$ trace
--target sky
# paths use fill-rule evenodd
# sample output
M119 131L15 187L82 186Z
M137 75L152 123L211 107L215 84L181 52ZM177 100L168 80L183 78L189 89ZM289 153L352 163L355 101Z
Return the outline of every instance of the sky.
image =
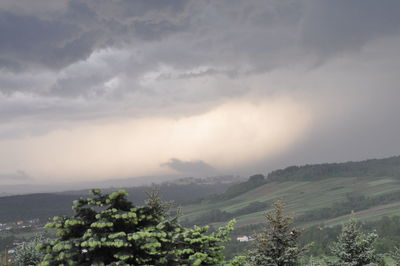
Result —
M222 0L218 1L198 0L58 0L1 0L0 9L0 184L53 183L88 181L157 175L212 176L227 174L250 175L292 165L359 160L400 155L400 2L396 0Z

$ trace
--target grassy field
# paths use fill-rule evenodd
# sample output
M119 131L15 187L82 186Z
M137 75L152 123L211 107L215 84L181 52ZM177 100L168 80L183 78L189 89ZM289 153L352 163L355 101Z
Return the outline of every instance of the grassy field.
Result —
M332 204L346 200L347 195L363 195L367 197L371 197L400 191L400 180L389 177L335 177L321 180L311 181L300 181L274 182L266 184L230 199L226 200L204 200L198 204L187 205L182 207L183 214L182 218L192 221L213 209L218 209L231 213L250 204L251 202L258 201L262 202L280 199L287 203L287 212L295 216L301 215L308 211L332 206ZM369 220L378 219L383 216L400 215L400 201L372 207L365 210L360 211L355 215L362 220ZM250 224L255 224L263 222L265 210L236 217L238 227ZM326 225L334 225L342 223L349 216L342 216L323 221L315 221L303 224L307 226L322 222Z

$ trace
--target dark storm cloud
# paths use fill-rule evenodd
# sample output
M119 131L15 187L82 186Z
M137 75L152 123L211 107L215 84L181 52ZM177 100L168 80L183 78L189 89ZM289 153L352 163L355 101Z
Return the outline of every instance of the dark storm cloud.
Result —
M312 0L310 3L302 25L302 40L306 49L312 52L316 52L321 56L325 56L340 52L351 50L358 49L371 40L387 35L398 34L400 31L400 2L395 0L384 0L380 1L370 0L355 0L351 1L341 0L334 1Z
M145 87L141 82L144 74L159 70L161 65L167 65L181 72L176 74L167 72L158 74L157 80L161 82L176 79L189 79L223 76L231 80L237 80L255 73L264 73L305 63L313 64L341 52L358 50L371 41L397 34L400 24L400 5L398 1L385 0L381 1L365 0L347 1L305 0L265 1L261 0L243 1L190 1L176 0L172 1L152 0L85 1L77 0L55 2L48 0L39 0L34 5L29 0L20 5L14 1L3 1L0 6L0 98L15 97L1 105L24 106L19 110L13 107L1 115L11 117L24 113L28 115L43 115L43 109L56 116L66 112L71 115L76 107L75 99L83 99L83 105L96 106L100 110L104 110L104 104L121 106L132 105L141 106L144 101L149 108L157 109L165 106L165 102L176 105L222 98L239 96L249 91L245 85L241 89L223 88L195 90L186 89ZM27 96L14 97L16 92ZM275 91L272 85L268 90Z
M194 161L183 161L175 158L172 158L167 162L161 165L166 166L180 173L187 174L215 174L217 170L213 168L213 167L206 163L200 160Z
M168 73L159 73L159 80L188 79L219 75L232 79L238 79L253 73L262 73L307 62L312 64L342 51L355 50L378 38L397 34L400 24L400 3L394 0L375 1L371 0L361 1L292 0L278 1L190 1L176 0L172 1L152 0L87 1L73 0L55 4L51 1L41 0L32 5L30 1L18 6L14 1L6 1L0 5L0 78L0 95L7 97L17 92L43 97L68 98L83 98L91 102L106 98L111 103L134 94L138 101L152 93L154 101L148 105L158 108L160 98L170 98L184 102L193 98L209 101L204 95L217 97L240 96L247 89L229 91L222 88L206 94L179 90L172 92L168 89L144 88L140 81L144 73L158 70L161 64L168 65L182 72L175 75ZM102 49L111 51L108 59L98 58L97 53ZM113 88L104 85L115 77L120 77ZM122 49L125 53L119 57L112 53ZM200 66L206 66L201 70L191 71Z
M302 141L293 146L284 156L272 158L257 165L252 165L251 172L254 172L256 168L262 171L267 172L292 165L301 165L317 163L355 161L393 156L398 156L400 153L399 137L400 133L398 114L397 100L400 96L400 93L388 93L384 91L380 96L374 95L375 99L373 103L365 106L354 112L343 115L337 115L336 119L331 116L329 121L320 121L318 125L315 125L310 134Z
M255 98L291 97L310 107L317 119L304 141L292 147L291 154L271 159L270 165L285 166L289 163L317 162L365 157L377 157L400 150L397 137L400 130L396 115L400 110L395 100L400 98L398 75L400 57L400 2L396 0L334 0L224 0L220 1L148 0L72 0L68 1L36 0L3 0L0 4L0 139L13 139L44 134L52 130L63 128L64 121L91 121L99 118L148 116L155 115L183 117L203 112L228 100L247 96ZM184 161L188 158L170 159L165 165L179 172L191 172L212 173L217 171L203 161Z
M108 1L73 1L68 2L65 10L54 12L46 16L31 14L22 14L0 9L0 33L2 37L0 43L0 59L1 67L13 70L19 70L31 65L33 67L42 66L52 69L59 69L77 61L86 59L95 49L102 48L135 38L154 39L176 29L162 13L179 12L184 7L184 1L114 1L109 11L105 6L109 6ZM156 17L160 21L155 21L152 16Z
M163 1L159 0L143 1L80 1L75 0L67 2L66 8L44 14L29 14L19 13L14 10L0 10L0 33L2 37L0 43L0 62L2 67L17 70L32 65L36 67L40 65L50 68L59 69L77 61L84 60L97 49L122 45L129 43L133 45L148 41L160 41L164 37L174 33L185 33L187 38L181 36L176 39L186 43L177 43L178 51L170 50L172 56L168 56L169 51L161 48L163 54L158 60L177 65L197 64L206 61L218 64L225 62L238 61L252 65L259 69L268 69L285 64L303 54L302 49L322 56L344 50L358 48L374 38L398 32L400 27L400 2L393 0L375 1L371 0L343 1L308 0L296 1L221 1L217 2L201 1Z
M2 37L0 43L0 56L3 61L2 67L10 67L14 69L23 69L25 65L33 63L53 67L59 67L68 64L86 57L90 51L94 40L93 36L87 35L80 35L80 29L74 25L57 21L47 21L35 17L16 15L6 12L0 12L0 33Z

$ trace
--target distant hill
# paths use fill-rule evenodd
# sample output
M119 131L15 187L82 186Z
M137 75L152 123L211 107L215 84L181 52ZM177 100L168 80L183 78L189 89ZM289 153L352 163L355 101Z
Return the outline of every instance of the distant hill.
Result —
M217 201L220 200L226 199L230 199L235 197L246 192L256 188L266 183L267 181L265 178L265 176L261 174L257 174L257 175L250 176L248 180L231 186L225 191L224 192L214 196L213 199Z
M67 195L44 193L39 193L37 194L22 195L1 197L0 200L0 223L20 221L21 220L28 220L38 218L42 220L46 220L51 217L63 214L71 214L72 212L71 208L73 200L77 199L77 195Z
M386 215L400 215L400 156L381 159L376 159L357 162L336 163L298 166L293 166L269 173L265 179L259 175L251 177L248 181L233 185L223 193L208 198L199 203L183 206L183 215L182 219L187 225L218 223L234 218L238 220L239 227L263 222L265 211L269 209L270 203L275 200L280 199L288 203L287 210L296 216L296 222L305 226L322 223L332 225L340 223L354 210L361 219L373 220Z
M59 193L41 193L0 197L0 223L38 218L44 220L57 215L68 214L72 213L71 208L73 200L89 195L89 190L78 190ZM178 204L184 204L196 201L214 194L220 193L236 182L238 182L238 177L222 176L224 177L203 178L205 179L195 178L184 178L152 186L129 187L123 188L128 192L130 200L138 205L143 204L147 197L146 192L151 191L155 186L159 189L163 200L170 201L174 201ZM106 193L117 190L122 188L110 188L102 190Z
M168 201L173 200L182 206L183 214L182 221L186 224L204 224L221 223L233 218L238 219L238 227L262 222L264 213L275 199L281 199L288 203L287 210L296 216L296 222L303 225L310 225L322 223L333 225L342 222L353 209L362 219L373 220L385 215L400 215L400 156L382 159L376 159L357 162L333 163L298 166L293 166L269 173L266 177L260 174L252 176L246 181L239 183L237 178L231 177L201 179L187 178L158 185L163 199ZM22 220L34 218L46 219L55 215L71 213L71 201L82 196L86 196L89 191L83 190L60 193L24 195L18 196L0 197L0 222ZM151 186L125 188L129 194L129 198L136 204L142 204L146 198L146 191L151 190ZM108 193L118 188L104 190ZM234 184L228 181L234 179Z
M268 174L268 181L290 181L306 180L310 181L315 180L320 180L332 177L377 177L388 176L396 178L400 178L400 156L396 156L383 159L373 159L357 162L333 163L298 166L293 166L283 169L274 171Z

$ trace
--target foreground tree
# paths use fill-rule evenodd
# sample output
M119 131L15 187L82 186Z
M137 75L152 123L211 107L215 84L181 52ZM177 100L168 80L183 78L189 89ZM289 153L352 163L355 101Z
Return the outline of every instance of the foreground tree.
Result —
M328 265L337 266L357 266L374 265L382 260L382 256L376 253L374 246L374 243L378 236L376 233L364 233L361 231L361 227L353 217L347 223L343 225L342 230L337 242L334 243L331 249L332 254L336 257L336 259L328 262Z
M390 257L393 257L391 258L395 261L395 265L397 266L400 266L400 249L399 247L395 247L393 251L390 253Z
M289 216L285 216L283 212L285 204L280 201L278 201L273 204L273 210L267 213L266 214L266 226L263 232L257 235L254 249L250 251L249 258L251 265L288 266L296 265L299 259L307 249L306 247L299 247L297 242L302 230L293 227L293 217Z
M46 254L43 261L40 265L170 265L218 265L223 263L222 247L220 243L228 240L227 234L233 229L233 221L224 227L219 228L216 232L207 235L208 227L195 227L191 229L185 229L178 222L176 217L170 219L166 218L166 212L168 208L159 198L157 193L151 193L145 206L137 207L127 200L125 191L116 192L109 195L104 195L98 190L93 190L94 198L75 200L73 206L74 214L71 218L67 216L55 217L53 222L48 224L48 228L56 228L57 239L43 245L42 249Z
M47 240L46 239L43 234L39 234L34 236L31 240L23 243L16 247L13 256L13 264L16 266L21 266L36 265L41 262L44 256L44 254L42 251L38 250L38 246L45 242Z

